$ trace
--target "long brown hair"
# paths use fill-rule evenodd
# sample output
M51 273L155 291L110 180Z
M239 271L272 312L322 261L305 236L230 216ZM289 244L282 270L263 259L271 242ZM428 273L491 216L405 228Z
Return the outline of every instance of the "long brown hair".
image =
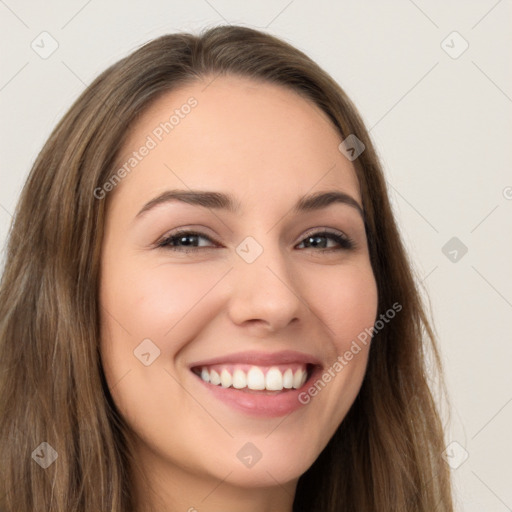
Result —
M238 26L218 26L197 35L183 33L161 36L105 70L79 97L54 130L36 160L20 197L10 234L0 294L0 511L9 512L44 510L51 512L127 512L135 509L129 466L134 463L128 428L110 396L99 358L99 261L107 201L96 198L94 191L112 178L128 129L149 106L165 93L192 82L232 74L281 85L308 98L327 114L343 139L354 133L366 148L354 162L361 189L370 257L378 288L379 314L389 310L395 302L403 306L399 314L372 338L367 370L360 392L341 425L313 465L299 478L293 511L345 512L452 512L450 473L442 457L445 433L430 385L431 372L435 370L445 390L435 338L393 216L379 160L357 111L340 86L310 58L286 42L260 31ZM35 460L53 453L43 442L49 443L59 458L44 470ZM432 356L432 365L426 365L426 348Z

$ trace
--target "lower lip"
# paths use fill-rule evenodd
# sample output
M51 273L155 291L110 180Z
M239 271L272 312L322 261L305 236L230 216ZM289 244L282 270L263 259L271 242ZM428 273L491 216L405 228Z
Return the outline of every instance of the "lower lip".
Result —
M244 413L261 417L280 417L291 413L306 405L300 402L299 397L311 384L311 383L319 373L321 369L316 366L311 375L301 388L285 390L274 394L268 394L264 391L259 391L249 392L238 390L234 388L225 388L219 385L213 385L202 380L199 376L192 372L194 375L214 396L228 405Z

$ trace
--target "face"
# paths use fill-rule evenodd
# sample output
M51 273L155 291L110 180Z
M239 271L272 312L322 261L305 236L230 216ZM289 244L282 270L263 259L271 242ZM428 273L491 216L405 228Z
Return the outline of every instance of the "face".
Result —
M369 343L345 358L359 334L373 325L377 314L377 289L369 258L361 207L361 196L353 164L337 149L342 139L325 114L307 100L284 88L233 77L220 77L208 85L199 82L163 96L139 119L122 151L120 162L128 170L109 196L101 263L101 358L110 391L118 409L138 438L141 465L146 464L154 479L187 474L244 487L276 486L276 482L294 484L316 459L346 415L359 390L366 370ZM307 198L327 192L333 193L325 201L307 202ZM192 192L216 192L214 196L194 196ZM176 189L189 195L176 198Z

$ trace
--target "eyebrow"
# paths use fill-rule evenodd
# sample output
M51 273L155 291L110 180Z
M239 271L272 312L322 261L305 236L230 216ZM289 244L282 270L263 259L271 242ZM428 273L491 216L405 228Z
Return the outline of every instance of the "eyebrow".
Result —
M241 203L231 195L224 193L211 191L191 190L182 190L177 189L166 191L146 203L136 216L136 218L143 216L144 214L157 206L167 203L174 202L181 202L210 209L221 210L225 210L233 214L238 214L241 209ZM332 190L330 191L320 192L302 197L298 200L293 209L295 214L311 211L323 209L333 204L344 204L352 207L357 210L364 219L363 207L351 196L341 191Z

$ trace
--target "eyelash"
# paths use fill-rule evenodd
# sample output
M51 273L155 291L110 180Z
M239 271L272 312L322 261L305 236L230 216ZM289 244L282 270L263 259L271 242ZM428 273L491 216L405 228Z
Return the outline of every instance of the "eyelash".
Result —
M213 247L194 247L190 249L186 247L176 246L171 245L172 243L177 241L181 238L188 236L195 236L209 240L211 242L218 243L208 236L200 232L189 230L178 230L157 243L157 247L185 253L190 253L206 249L213 249ZM341 246L337 248L327 248L321 249L321 252L335 252L343 250L353 250L356 246L355 241L346 235L325 231L320 231L307 234L305 238L301 241L299 245L309 238L324 237L331 239L338 243Z

